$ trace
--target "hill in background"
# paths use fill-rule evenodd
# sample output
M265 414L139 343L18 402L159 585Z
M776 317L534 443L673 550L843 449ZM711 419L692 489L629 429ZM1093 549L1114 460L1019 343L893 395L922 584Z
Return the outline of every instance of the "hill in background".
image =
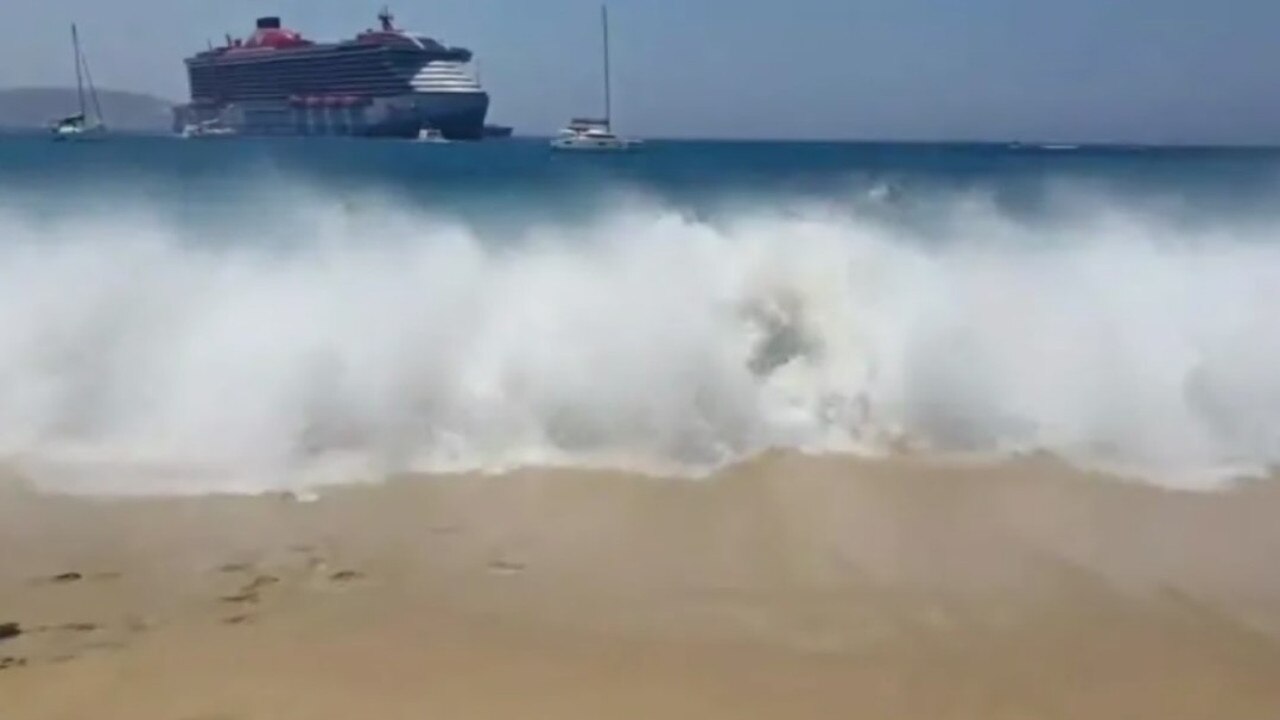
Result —
M79 109L75 88L31 88L0 89L0 128L18 130L48 127L52 120L74 114ZM150 132L171 132L173 123L171 102L156 97L134 92L98 89L98 95L108 127L121 131Z

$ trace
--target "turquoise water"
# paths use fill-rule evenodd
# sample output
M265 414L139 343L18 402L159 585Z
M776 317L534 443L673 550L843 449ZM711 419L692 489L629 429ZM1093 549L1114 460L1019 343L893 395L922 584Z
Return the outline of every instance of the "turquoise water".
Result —
M1250 211L1273 203L1280 152L1254 149L1084 148L1069 150L993 145L907 145L839 143L702 142L652 141L642 153L609 156L552 154L543 140L521 139L499 142L440 145L336 139L256 139L193 142L161 137L124 137L101 143L56 144L40 136L0 138L0 187L28 203L54 205L49 191L75 189L78 204L142 196L171 206L162 210L228 212L300 187L342 198L375 195L393 202L482 218L496 212L572 213L616 202L619 195L643 196L676 207L705 210L736 201L762 203L804 200L842 202L883 185L892 188L896 199L936 200L939 193L982 193L1011 212L1040 210L1064 186L1136 200Z
M184 141L167 138L114 138L100 143L56 144L43 137L0 137L0 452L33 475L114 491L253 489L387 475L405 470L498 469L527 464L583 464L696 474L771 447L872 454L907 443L929 453L1000 454L1037 450L1167 483L1211 485L1280 461L1280 244L1275 151L1242 149L1040 148L970 145L653 142L638 154L558 155L535 139L448 145L317 139Z

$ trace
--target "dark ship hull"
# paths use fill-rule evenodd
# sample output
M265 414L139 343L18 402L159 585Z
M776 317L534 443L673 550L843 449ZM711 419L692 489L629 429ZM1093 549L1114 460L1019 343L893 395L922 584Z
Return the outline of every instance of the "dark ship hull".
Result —
M389 14L382 15L382 30L365 32L353 40L315 45L280 27L278 18L260 18L257 31L247 42L231 41L224 47L203 52L186 60L192 101L175 109L175 129L213 122L242 135L322 135L414 138L425 128L438 129L447 139L482 139L490 98L466 69L472 54L464 49L446 47L433 40L394 29Z
M260 136L336 136L416 138L423 128L437 128L449 140L478 140L485 137L484 124L489 100L486 94L461 96L420 94L373 99L365 103L353 105L318 103L310 105L305 102L271 101L187 104L175 108L174 129L179 132L183 127L213 121L223 127L231 128L237 135Z

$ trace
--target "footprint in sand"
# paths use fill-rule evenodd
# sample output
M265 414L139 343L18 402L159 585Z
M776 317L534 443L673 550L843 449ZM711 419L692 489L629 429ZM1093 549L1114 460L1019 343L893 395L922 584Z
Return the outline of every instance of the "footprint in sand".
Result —
M526 563L504 559L498 559L489 563L488 568L491 573L501 575L512 575L519 574L525 571L526 567Z
M260 575L256 577L243 588L244 591L256 591L279 583L279 578L269 575Z
M87 579L94 581L111 581L119 579L123 574L113 571L98 572L88 576L81 572L77 571L68 571L51 576L34 580L33 583L40 584L66 585L80 582Z
M255 591L245 591L231 595L224 596L220 598L222 602L232 604L255 604L259 602L261 598L259 593Z
M330 580L337 583L344 584L364 578L364 574L354 570L341 570L330 575Z
M222 597L223 602L238 604L257 604L261 599L261 590L276 584L280 582L279 578L271 575L259 575L245 585L235 594Z
M16 657L0 657L0 671L8 670L12 668L19 668L26 667L27 663L26 658Z

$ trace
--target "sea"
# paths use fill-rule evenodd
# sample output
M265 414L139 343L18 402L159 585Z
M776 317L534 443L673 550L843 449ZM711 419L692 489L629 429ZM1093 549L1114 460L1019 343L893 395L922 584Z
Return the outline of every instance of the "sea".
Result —
M1280 153L1270 149L787 142L651 141L638 153L601 155L553 153L543 139L444 144L343 139L184 139L119 136L96 142L56 143L43 136L0 136L0 465L53 487L97 493L267 492L420 473L498 473L522 467L587 467L699 478L768 451L869 456L921 454L967 461L1039 454L1142 482L1202 490L1270 472L1280 451Z

